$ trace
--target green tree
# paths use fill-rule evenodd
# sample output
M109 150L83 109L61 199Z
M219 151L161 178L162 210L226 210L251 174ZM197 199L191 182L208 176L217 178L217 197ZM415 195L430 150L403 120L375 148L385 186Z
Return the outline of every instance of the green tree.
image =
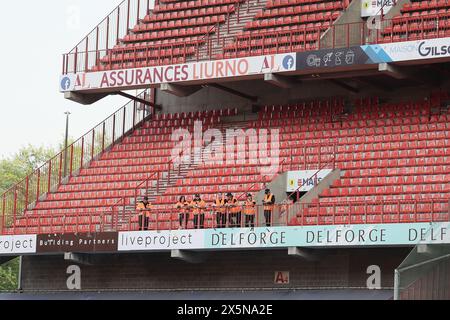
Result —
M37 169L55 154L55 152L52 148L36 147L30 145L21 149L13 156L0 160L0 196L12 186L20 181L33 171ZM19 257L0 266L0 291L7 291L16 290L18 285L19 261Z
M55 152L52 148L36 147L30 145L19 150L14 156L0 160L0 195L9 188L24 178L33 171L37 169L55 154Z
M8 262L1 266L0 267L0 291L13 291L17 289L18 287L19 259L19 257Z

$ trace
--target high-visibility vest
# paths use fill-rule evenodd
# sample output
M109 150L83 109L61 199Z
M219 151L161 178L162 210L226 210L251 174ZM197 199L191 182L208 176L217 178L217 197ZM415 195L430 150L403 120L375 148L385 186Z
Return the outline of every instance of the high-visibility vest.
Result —
M225 200L222 196L222 199L221 199L217 197L215 201L216 209L216 211L221 213L225 212L225 206L224 208L225 203Z
M198 201L194 201L194 199L191 203L191 205L193 208L192 212L193 212L194 215L197 215L203 213L204 208L206 207L206 203L202 200Z
M136 210L140 212L139 213L140 215L144 215L149 216L150 214L150 212L146 210L152 209L150 208L152 207L151 203L145 204L143 203L145 202L138 202L137 207L136 205Z
M187 201L185 202L178 202L176 205L176 209L180 209L179 210L180 213L184 213L187 211L187 207L189 204Z
M240 207L237 199L235 198L233 198L230 203L235 206L230 207L229 212L232 213L237 213L241 212L241 208Z
M268 203L271 203L273 199L273 194L268 194L270 195L265 195L264 200L265 205L264 206L264 210L267 211L272 211L274 209L274 205Z
M255 215L256 213L256 202L252 200L250 200L252 201L246 200L244 204L244 213L247 215Z

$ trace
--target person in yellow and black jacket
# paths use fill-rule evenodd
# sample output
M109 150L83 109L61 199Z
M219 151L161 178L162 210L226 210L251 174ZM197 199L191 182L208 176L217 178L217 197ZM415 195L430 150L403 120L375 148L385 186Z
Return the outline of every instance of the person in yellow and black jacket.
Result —
M275 201L275 195L272 194L270 189L266 189L264 198L263 202L264 208L264 214L266 222L266 227L271 227L274 209Z
M225 205L227 201L224 194L223 193L219 193L216 197L216 198L212 206L215 209L216 217L217 228L224 228L226 227L227 217Z
M227 201L226 206L228 210L228 216L229 226L233 228L235 228L240 227L241 223L241 205L240 205L238 200L234 197L232 193L228 193L227 196Z
M256 202L253 198L252 194L249 193L245 202L244 201L243 209L245 217L245 227L252 228L256 227L255 226L255 216L257 213Z
M149 226L150 216L150 212L152 205L149 201L149 197L144 197L144 199L143 200L138 202L136 208L136 209L139 214L139 231L147 231Z
M197 229L204 229L206 203L202 200L199 194L196 194L193 200L190 205L191 209L192 207L192 212L194 216L194 228Z
M189 211L189 202L187 201L185 196L181 196L177 204L176 205L176 209L178 210L179 214L179 224L180 224L179 228L182 229L183 227L183 221L186 229L188 228L189 218L190 218Z

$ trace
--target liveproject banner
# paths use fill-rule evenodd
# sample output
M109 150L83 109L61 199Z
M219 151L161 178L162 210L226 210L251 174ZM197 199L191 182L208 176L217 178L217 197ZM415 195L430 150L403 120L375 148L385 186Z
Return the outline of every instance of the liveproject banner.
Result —
M421 244L450 244L450 223L418 223L414 224L388 224L320 226L290 227L227 229L185 230L166 231L156 232L151 231L135 232L119 232L118 251L142 251L192 250L231 249L253 249L299 247L356 247L379 246L392 246L399 245L408 246Z
M293 52L292 54L280 54L222 60L205 61L192 63L142 68L95 72L82 73L63 75L60 80L60 92L75 91L80 91L104 89L119 88L129 88L154 85L166 83L174 83L223 78L228 78L276 73L292 71L296 71L296 56Z
M0 255L11 256L19 254L31 254L36 253L37 243L37 235L13 235L11 236L0 236Z

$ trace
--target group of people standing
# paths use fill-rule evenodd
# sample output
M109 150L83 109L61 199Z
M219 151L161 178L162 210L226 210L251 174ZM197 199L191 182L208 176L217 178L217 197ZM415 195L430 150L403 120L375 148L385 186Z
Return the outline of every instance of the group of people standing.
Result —
M213 203L209 207L199 194L195 195L192 201L188 201L185 196L181 196L175 207L179 215L179 229L188 229L189 222L192 216L195 229L204 229L205 225L205 216L207 211L215 213L216 228L222 228L229 227L233 228L242 227L255 228L255 217L257 214L257 205L252 194L248 193L245 200L241 202L231 193L219 193ZM264 207L264 215L267 227L272 226L272 220L275 203L275 196L271 193L270 189L266 189L264 199L262 203ZM140 230L148 230L149 220L149 214L151 210L151 204L146 196L144 200L138 203L137 208L139 212L139 222Z

